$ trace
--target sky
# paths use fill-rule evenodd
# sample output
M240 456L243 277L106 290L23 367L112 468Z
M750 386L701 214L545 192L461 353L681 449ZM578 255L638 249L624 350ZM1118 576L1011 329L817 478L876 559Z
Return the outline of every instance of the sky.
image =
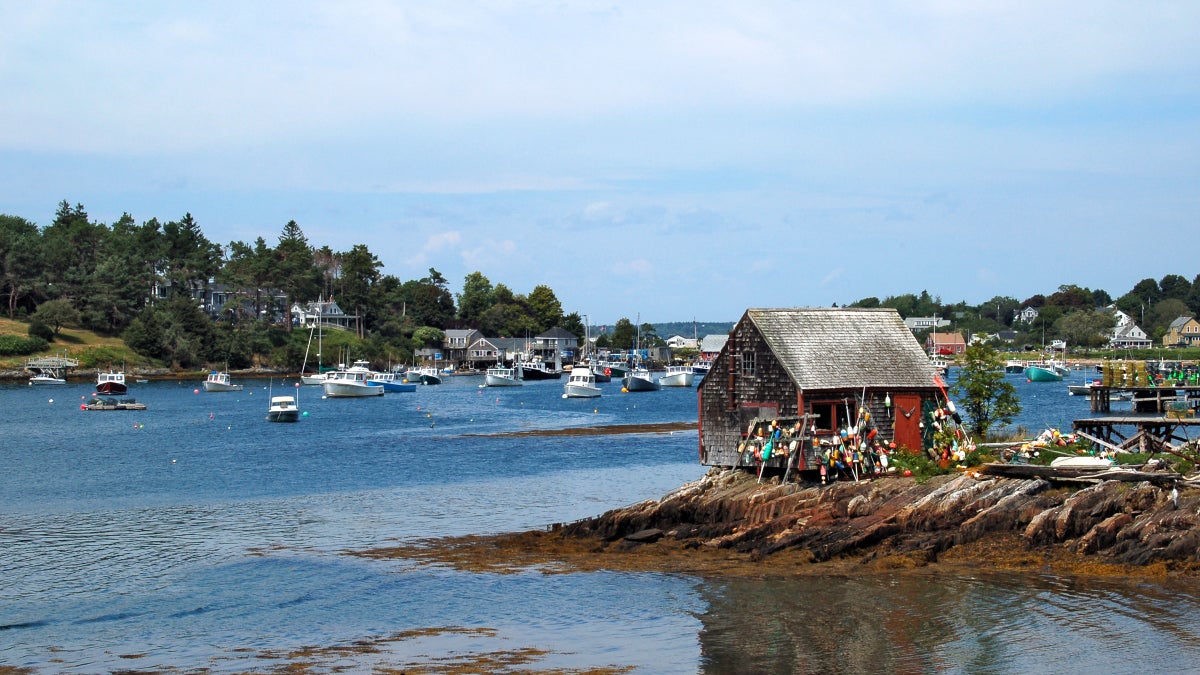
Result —
M1200 2L1016 1L799 2L377 1L136 2L0 0L0 212L48 226L60 201L83 205L94 221L195 218L210 241L276 241L285 223L295 219L312 244L343 251L364 243L399 280L423 278L434 267L458 293L467 274L477 271L521 294L547 284L565 308L598 325L639 318L644 322L735 321L750 307L826 306L924 291L947 302L1050 294L1066 283L1122 295L1141 279L1200 274Z

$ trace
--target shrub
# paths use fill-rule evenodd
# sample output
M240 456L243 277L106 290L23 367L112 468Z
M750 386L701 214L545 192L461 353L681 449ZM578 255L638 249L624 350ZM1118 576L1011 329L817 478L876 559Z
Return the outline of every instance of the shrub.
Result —
M35 317L29 324L28 331L28 336L39 338L47 342L53 342L55 334L53 328L41 320Z
M47 349L48 345L47 340L37 336L24 337L8 334L10 335L0 335L0 356L20 356L33 354Z

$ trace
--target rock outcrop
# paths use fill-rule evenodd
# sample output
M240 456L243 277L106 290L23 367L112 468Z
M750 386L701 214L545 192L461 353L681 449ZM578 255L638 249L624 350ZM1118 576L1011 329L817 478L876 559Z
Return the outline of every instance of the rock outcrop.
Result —
M627 546L654 546L673 541L688 549L726 549L760 561L786 551L816 562L850 558L899 561L920 566L952 553L955 559L1002 565L1007 561L1025 565L1050 558L1126 566L1166 565L1170 571L1192 571L1200 559L1200 495L1188 489L1172 500L1171 491L1148 483L1104 482L1078 490L1059 488L1044 480L1002 478L966 473L921 482L900 477L816 487L757 483L753 475L734 470L716 470L658 500L647 501L554 529L557 536L597 540ZM645 532L659 532L662 536L646 537Z

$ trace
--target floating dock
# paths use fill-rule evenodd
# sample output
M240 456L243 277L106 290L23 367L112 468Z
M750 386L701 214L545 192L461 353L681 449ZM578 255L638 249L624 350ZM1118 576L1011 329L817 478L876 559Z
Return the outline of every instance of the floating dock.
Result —
M127 400L110 400L94 400L85 404L81 404L81 409L91 411L104 411L123 410L138 411L147 409L146 404L137 402L131 399Z

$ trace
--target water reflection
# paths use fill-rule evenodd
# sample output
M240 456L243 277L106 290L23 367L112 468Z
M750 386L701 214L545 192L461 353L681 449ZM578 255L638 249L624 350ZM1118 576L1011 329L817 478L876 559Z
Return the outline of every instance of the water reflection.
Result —
M989 574L976 576L922 571L880 576L772 579L735 579L701 586L701 597L710 607L701 617L701 670L707 674L855 672L1075 673L1153 671L1179 672L1193 669L1200 644L1200 601L1194 581L1149 584L1105 579L1066 579L1057 577Z

